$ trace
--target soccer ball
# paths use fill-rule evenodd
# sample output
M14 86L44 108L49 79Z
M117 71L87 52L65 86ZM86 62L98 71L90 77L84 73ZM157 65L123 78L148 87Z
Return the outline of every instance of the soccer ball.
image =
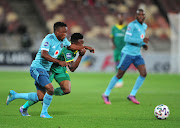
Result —
M165 105L163 104L156 106L154 110L154 114L157 119L161 119L161 120L165 119L169 116L170 112L169 108Z

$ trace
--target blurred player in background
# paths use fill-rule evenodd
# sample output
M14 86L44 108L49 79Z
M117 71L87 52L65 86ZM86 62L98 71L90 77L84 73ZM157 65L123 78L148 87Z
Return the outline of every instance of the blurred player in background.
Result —
M122 48L126 45L125 44L124 38L127 27L127 26L124 22L124 14L120 13L122 14L118 14L117 16L118 22L118 24L114 25L112 28L111 34L110 36L112 40L112 48L114 52L114 59L116 71L118 70L117 67L120 61L121 57L121 52ZM115 87L119 88L122 87L123 83L123 80L121 79L119 79L115 86Z
M50 105L52 100L52 96L54 92L54 89L52 84L49 79L49 75L48 73L50 70L52 64L55 63L62 66L66 66L69 64L65 61L61 61L57 59L56 59L59 54L63 48L64 46L69 48L68 49L76 50L80 50L86 48L93 52L94 50L93 48L84 46L79 46L72 44L68 41L66 37L67 35L67 25L62 22L56 22L54 25L54 33L50 34L47 35L42 42L41 46L38 52L34 61L32 62L30 70L31 76L34 78L37 91L37 93L31 92L33 93L16 93L15 91L11 90L7 98L6 104L8 105L9 103L15 99L24 99L28 100L21 108L20 106L20 111L23 116L30 116L27 112L26 106L30 106L35 103L39 101L43 101L43 105L42 110L40 116L42 118L53 118L48 114L47 110Z
M115 85L118 80L122 78L124 74L132 62L135 65L138 70L140 74L140 75L137 79L133 88L130 94L127 98L129 100L136 104L140 104L139 100L138 102L135 96L137 92L143 83L147 74L144 60L141 55L141 53L140 51L142 46L146 51L148 48L147 44L149 40L149 38L145 37L145 32L147 28L147 24L143 23L145 19L145 14L144 10L140 9L139 8L136 12L136 20L135 20L130 23L129 24L125 35L125 39L124 39L126 43L125 47L122 50L121 58L120 62L118 66L118 72L111 80L106 90L102 96L103 99L105 104L111 104L110 99L109 101L109 96L112 89Z

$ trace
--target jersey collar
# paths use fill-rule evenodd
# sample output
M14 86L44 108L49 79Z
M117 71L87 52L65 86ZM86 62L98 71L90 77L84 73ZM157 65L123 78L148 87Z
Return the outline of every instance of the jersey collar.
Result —
M118 24L114 25L120 30L125 27L125 24L120 25Z
M58 41L59 43L59 41L56 36L55 33L52 33L52 34L54 37L55 41Z

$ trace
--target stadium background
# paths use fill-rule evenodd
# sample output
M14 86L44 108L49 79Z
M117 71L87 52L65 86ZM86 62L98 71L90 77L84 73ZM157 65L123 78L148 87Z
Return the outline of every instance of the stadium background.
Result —
M150 38L149 49L148 51L142 51L143 55L145 59L148 72L165 73L180 73L180 67L178 63L180 62L180 40L178 37L180 24L179 16L178 15L180 3L178 0L174 0L174 2L168 3L168 0L136 0L138 1L130 0L27 0L1 0L0 3L0 69L3 70L13 69L20 70L29 70L29 66L39 48L42 40L48 33L52 33L53 24L57 21L64 21L68 26L68 37L75 32L80 32L84 34L86 44L96 48L96 54L87 54L83 59L81 65L77 71L85 71L112 72L115 70L113 60L109 36L112 27L116 22L116 13L125 13L126 23L131 22L134 18L135 12L137 8L143 8L146 12L146 22L148 26L147 34ZM135 68L131 66L130 70L135 70Z
M179 98L180 96L180 88L179 84L180 74L180 17L179 13L180 9L180 0L175 0L171 1L167 0L0 0L0 92L0 127L5 128L38 128L42 127L55 128L117 128L121 127L130 128L155 128L159 127L168 128L180 128L180 106ZM53 23L57 21L62 21L66 23L68 27L68 37L75 32L80 32L84 34L85 40L85 44L96 48L95 54L88 53L84 57L76 73L69 73L71 78L72 86L72 90L70 94L65 96L60 97L54 96L48 113L53 116L52 120L40 119L39 115L42 108L42 104L38 103L27 110L32 117L22 117L18 111L20 106L24 104L25 100L19 100L13 101L8 107L5 103L9 90L13 89L18 92L35 92L34 82L29 73L29 67L38 50L42 40L47 34L52 32ZM141 104L137 106L125 99L129 94L133 86L135 81L139 74L132 65L129 72L125 74L123 88L113 89L110 97L112 105L108 106L103 103L101 96L115 72L114 64L112 54L113 54L109 37L112 25L116 24L116 14L120 12L125 13L126 21L128 23L134 19L135 12L137 8L143 8L146 12L146 22L148 26L147 34L150 38L149 47L148 51L141 50L146 63L148 75L142 87L138 92L137 97ZM170 110L170 115L167 120L162 121L155 118L153 111L155 107L160 104L166 104ZM58 87L57 83L53 80L53 86Z

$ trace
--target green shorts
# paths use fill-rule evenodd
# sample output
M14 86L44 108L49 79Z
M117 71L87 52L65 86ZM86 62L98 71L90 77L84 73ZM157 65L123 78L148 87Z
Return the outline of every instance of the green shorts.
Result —
M67 80L71 81L70 80L70 77L68 73L63 73L65 72L61 73L50 72L50 75L49 80L52 82L54 78L58 84L62 81Z
M114 49L114 60L115 62L119 62L121 57L121 50L117 49Z

